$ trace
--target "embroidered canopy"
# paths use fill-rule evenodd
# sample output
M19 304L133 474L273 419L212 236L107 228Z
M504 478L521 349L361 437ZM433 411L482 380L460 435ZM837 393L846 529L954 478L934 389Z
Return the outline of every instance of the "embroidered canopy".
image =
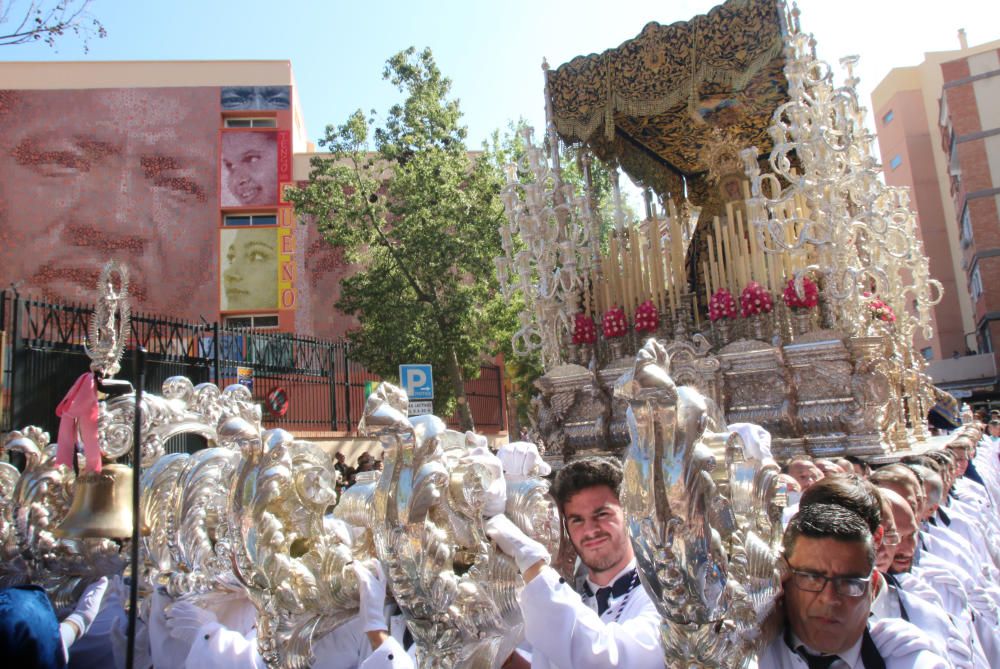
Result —
M635 38L602 53L578 57L548 73L548 89L556 128L563 141L572 144L586 143L601 160L618 163L631 176L662 195L683 193L682 176L687 179L690 198L702 206L715 199L715 182L726 175L712 168L724 144L731 152L754 144L765 154L771 147L767 129L773 111L788 99L784 71L783 44L784 18L778 0L729 0L702 16L665 26L651 21Z

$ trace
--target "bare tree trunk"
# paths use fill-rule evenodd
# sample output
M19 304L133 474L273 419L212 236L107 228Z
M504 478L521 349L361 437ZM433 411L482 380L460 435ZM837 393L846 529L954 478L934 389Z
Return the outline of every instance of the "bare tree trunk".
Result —
M462 430L475 430L471 412L465 392L464 379L458 359L456 351L452 348L449 353L448 362L448 371L453 385L453 389L457 400L458 412L460 424Z

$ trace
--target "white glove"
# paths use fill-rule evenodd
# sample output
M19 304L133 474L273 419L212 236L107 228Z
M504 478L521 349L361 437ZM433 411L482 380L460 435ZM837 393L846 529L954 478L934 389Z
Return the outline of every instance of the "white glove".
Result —
M485 525L487 535L491 537L502 551L513 558L518 568L522 573L540 561L549 564L551 557L547 549L540 543L530 538L508 518L502 513L489 519Z
M747 458L763 462L773 459L771 449L771 436L769 432L757 424L749 423L734 423L727 426L729 430L737 433L742 439L744 446L744 453Z
M379 561L375 560L368 562L368 566L356 560L352 565L358 579L360 599L360 610L359 614L363 624L363 632L382 631L387 631L388 627L384 615L384 611L386 595L386 577Z
M199 629L207 624L219 622L215 614L182 598L173 604L165 611L166 624L170 637L192 645Z
M949 658L956 669L974 669L975 665L975 659L969 645L962 638L955 636L949 636L946 640L948 660Z
M76 607L72 613L64 619L63 623L72 623L79 632L73 639L66 643L67 637L66 625L61 625L61 632L64 642L64 646L68 648L72 641L86 634L90 626L99 613L104 597L109 585L108 577L102 577L89 585L78 600Z
M490 484L484 492L483 516L488 518L504 512L506 507L506 488L501 461L484 446L478 446L469 450L467 454L462 457L462 462L471 462L486 469L492 480Z
M968 591L968 597L969 605L978 613L984 616L995 627L998 623L997 607L995 602L982 587L977 586Z
M488 448L488 439L483 435L478 434L472 431L465 431L465 444L471 448L478 448L476 447Z
M541 456L536 445L525 441L518 441L502 445L497 454L502 464L505 475L509 481L515 482L522 481L531 476L545 476L551 473L551 467Z

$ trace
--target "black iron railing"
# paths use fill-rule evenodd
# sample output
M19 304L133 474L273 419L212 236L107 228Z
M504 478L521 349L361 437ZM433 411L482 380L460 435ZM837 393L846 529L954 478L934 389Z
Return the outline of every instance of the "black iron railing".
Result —
M233 383L245 383L263 406L265 425L303 431L352 432L362 414L368 384L380 380L351 358L350 344L284 333L228 328L216 323L194 323L168 317L133 313L129 351L138 343L147 349L146 392L159 392L165 379L182 374L196 383L214 382L223 387ZM0 431L33 424L46 428L54 436L57 430L55 407L77 377L90 366L83 347L92 308L88 305L52 303L0 290L0 399ZM466 382L466 392L478 430L497 431L505 429L501 371L495 364L483 364L480 377ZM131 354L123 355L121 378L134 379Z

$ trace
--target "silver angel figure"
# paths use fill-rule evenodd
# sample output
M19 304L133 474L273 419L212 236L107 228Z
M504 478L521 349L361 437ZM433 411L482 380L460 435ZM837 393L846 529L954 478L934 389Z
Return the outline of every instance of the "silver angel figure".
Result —
M244 416L222 417L219 429L220 443L241 449L242 463L234 483L229 532L234 570L258 611L258 648L267 665L284 669L304 669L312 664L314 642L358 614L359 596L350 547L335 533L325 531L323 519L328 508L336 502L335 474L330 457L313 443L295 440L292 435L280 429L261 431L259 412L254 420Z
M400 389L383 382L369 398L358 432L379 438L385 448L384 469L373 492L369 523L377 555L385 566L392 593L403 612L417 647L418 664L426 669L489 669L498 667L511 653L524 632L516 597L522 582L512 561L493 547L486 536L483 520L484 493L502 474L485 465L471 450L464 434L448 430L437 416L406 417L408 398ZM557 553L559 532L558 515L547 493L547 483L536 478L508 485L507 515L529 534L546 543L553 555Z
M722 414L715 403L692 388L674 385L669 373L669 359L663 346L651 338L637 354L634 369L619 380L614 393L629 403L628 422L631 442L626 454L623 502L641 579L663 618L661 634L668 666L703 667L733 669L745 667L762 642L760 630L781 589L776 555L781 532L780 518L783 501L776 483L778 465L745 457L739 436L726 430Z

